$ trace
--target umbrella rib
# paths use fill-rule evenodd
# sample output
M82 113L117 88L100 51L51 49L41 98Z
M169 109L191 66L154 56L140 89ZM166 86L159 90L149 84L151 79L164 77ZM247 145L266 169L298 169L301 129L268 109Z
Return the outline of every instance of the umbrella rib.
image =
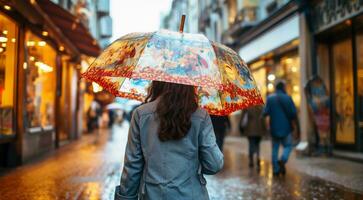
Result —
M135 68L132 72L130 77L134 76L133 75L133 72L135 71L137 70L135 70L138 65L139 67L139 63L140 59L141 58L143 53L147 46L147 45L152 38L153 38L156 33L156 31L154 31L150 36L150 37L147 41L144 47L140 52L140 56L138 58L136 63Z
M217 62L217 67L219 72L220 78L220 79L223 85L224 80L221 72L219 64L220 64L216 53L213 46L213 41L210 41L209 39L209 44L210 44ZM220 93L222 92L220 90L223 88L217 88L217 91L221 107L223 108L222 98Z

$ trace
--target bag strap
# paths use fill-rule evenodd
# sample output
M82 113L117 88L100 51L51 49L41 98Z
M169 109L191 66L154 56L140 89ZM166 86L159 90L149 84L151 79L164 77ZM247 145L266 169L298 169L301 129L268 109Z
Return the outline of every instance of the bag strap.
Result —
M279 104L282 109L284 114L290 122L291 121L292 121L291 117L289 116L288 111L287 111L285 106L284 105L281 101L280 96L279 98L279 94L276 94L277 100Z

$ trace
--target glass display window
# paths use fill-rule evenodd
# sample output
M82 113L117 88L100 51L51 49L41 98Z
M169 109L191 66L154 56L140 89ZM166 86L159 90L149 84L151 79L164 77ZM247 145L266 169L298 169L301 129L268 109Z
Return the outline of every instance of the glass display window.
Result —
M44 128L53 127L55 122L55 107L56 85L56 59L57 53L55 49L45 41L31 32L27 30L25 43L27 51L27 63L28 63L26 71L27 80L26 87L26 103L27 101L26 109L28 120L28 127L42 127Z
M355 137L354 114L354 96L353 73L352 46L352 42L350 38L335 43L333 46L333 69L335 70L334 74L335 100L336 124L336 140L338 143L353 144L355 143Z
M262 60L251 64L250 67L251 69L258 88L264 101L266 100L267 91L266 84L266 69L264 66L265 62Z
M266 86L266 93L269 94L275 91L274 87L277 81L285 81L286 85L286 91L292 98L295 104L299 109L301 100L300 75L300 59L297 54L290 54L292 55L287 55L279 58L271 59L265 63L266 69L266 77L267 81Z
M357 19L358 24L357 27L356 38L355 38L357 65L357 73L355 73L357 77L357 100L358 106L357 104L358 111L357 109L358 121L358 126L359 134L361 139L359 140L363 141L363 15ZM360 148L363 149L363 147Z
M14 128L13 117L14 107L15 75L17 67L16 66L17 55L18 27L16 23L8 17L0 13L0 138L2 137L11 136L15 134Z

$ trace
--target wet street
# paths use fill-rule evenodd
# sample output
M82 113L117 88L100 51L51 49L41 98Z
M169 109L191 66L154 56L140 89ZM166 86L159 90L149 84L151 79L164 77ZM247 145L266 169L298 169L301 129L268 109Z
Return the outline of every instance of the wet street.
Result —
M79 140L50 153L41 159L34 161L0 176L0 200L62 199L87 199L91 200L102 199L106 200L113 199L114 188L119 182L126 139L128 125L124 123L123 127L115 127L112 132L104 130L97 135L88 135ZM215 176L208 176L208 189L213 200L236 200L240 199L253 200L263 199L290 200L296 199L317 200L341 200L345 199L359 200L363 199L361 191L352 190L343 185L331 182L316 176L310 176L293 167L295 165L288 165L288 174L284 177L273 178L270 163L267 158L263 160L260 171L248 168L247 159L242 150L248 148L243 144L227 140L225 151L225 166L222 172ZM363 181L361 174L357 174L359 181Z

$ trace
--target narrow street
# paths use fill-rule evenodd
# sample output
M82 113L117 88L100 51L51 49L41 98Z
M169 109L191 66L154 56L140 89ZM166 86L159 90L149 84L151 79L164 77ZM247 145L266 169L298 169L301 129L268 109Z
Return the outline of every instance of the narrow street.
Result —
M88 135L81 139L49 154L42 158L22 166L4 174L0 178L0 200L43 199L80 199L91 200L102 199L106 200L113 199L114 188L119 182L125 145L127 138L127 123L120 127L116 127L111 131L103 130L97 135ZM273 178L270 164L267 158L263 160L260 172L248 168L244 150L248 147L228 138L225 151L225 166L222 172L215 176L208 176L208 189L213 200L260 199L288 200L297 199L317 200L321 199L338 200L349 199L356 200L363 199L362 191L354 191L342 185L327 181L318 177L307 175L303 171L295 169L294 165L305 165L293 157L292 164L288 164L288 173L285 177ZM362 164L349 163L353 168ZM363 182L362 178L358 176L358 181Z

